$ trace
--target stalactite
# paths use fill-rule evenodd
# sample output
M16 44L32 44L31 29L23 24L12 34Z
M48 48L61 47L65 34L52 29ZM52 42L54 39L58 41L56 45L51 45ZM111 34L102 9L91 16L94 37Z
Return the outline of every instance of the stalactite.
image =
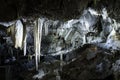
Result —
M15 32L15 48L19 48L22 49L23 36L23 25L21 21L19 19L16 23Z
M47 20L44 27L45 27L45 36L49 35L48 34L48 30L49 24Z
M24 31L23 27L24 29L23 24L21 20L18 20L15 22L4 23L3 25L6 25L8 27L7 30L6 30L8 35L11 36L12 41L15 47L15 48L19 48L22 49L23 47L23 41L24 35Z
M15 24L12 25L7 28L7 31L6 31L9 36L11 36L11 41L12 39L13 44L15 44Z
M36 66L36 70L38 70L38 64L40 61L40 57L41 45L42 31L42 30L44 19L40 19L40 17L36 22L35 20L34 33L34 42L35 52L35 56Z
M38 54L37 50L38 52L37 48L37 44L38 42L37 41L38 33L37 29L38 31L38 26L37 25L38 21L35 21L34 24L34 43L35 55L35 60L36 70L38 70Z
M40 25L41 23L39 19L38 18L37 24L38 30L36 31L38 31L37 35L38 33L37 38L37 43L38 41L37 45L38 55L38 62L40 62L40 39L41 29L40 31L41 27Z
M39 58L38 59L40 63L40 58L41 46L42 34L42 30L44 22L44 18L40 19L39 17L38 21L39 33L38 32L39 36L38 35L39 39L39 44L38 48L39 54Z
M25 25L24 27L24 31L23 38L24 36L23 40L23 44L24 52L24 57L26 54L27 41L26 43L27 36L27 30Z

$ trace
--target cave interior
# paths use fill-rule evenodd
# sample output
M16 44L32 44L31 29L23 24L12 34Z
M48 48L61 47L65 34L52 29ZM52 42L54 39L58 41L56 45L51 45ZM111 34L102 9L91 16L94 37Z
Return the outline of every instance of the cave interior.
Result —
M120 80L120 8L120 0L0 0L0 80Z

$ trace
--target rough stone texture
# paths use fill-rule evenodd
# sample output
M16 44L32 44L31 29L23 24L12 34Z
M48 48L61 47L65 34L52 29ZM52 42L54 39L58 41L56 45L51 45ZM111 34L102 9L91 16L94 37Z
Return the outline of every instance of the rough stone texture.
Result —
M116 72L113 72L112 67L112 63L114 63L118 58L119 60L118 55L119 55L117 51L115 54L113 54L110 52L92 45L93 46L89 46L88 48L88 45L86 49L84 46L85 50L83 51L77 50L77 54L79 51L79 54L76 59L77 60L75 60L64 66L63 67L62 71L61 72L61 79L64 80L119 80L119 74L115 75L117 74L113 74ZM89 60L87 60L87 55L89 55L87 54L92 55L91 53L95 53L95 52L97 53L94 57ZM106 54L107 53L109 54Z
M99 0L99 3L98 1L97 6L94 6L98 9L105 7L107 8L108 12L110 17L116 19L118 22L120 18L120 17L119 13L120 15L120 8L119 10L120 7L120 3L119 5L120 1L120 0Z

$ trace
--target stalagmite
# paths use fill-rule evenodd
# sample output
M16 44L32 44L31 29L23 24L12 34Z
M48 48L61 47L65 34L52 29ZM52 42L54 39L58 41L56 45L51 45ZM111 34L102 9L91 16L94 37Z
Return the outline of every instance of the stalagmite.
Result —
M23 37L23 25L21 21L19 19L16 23L15 30L15 48L19 48L22 49L22 45Z

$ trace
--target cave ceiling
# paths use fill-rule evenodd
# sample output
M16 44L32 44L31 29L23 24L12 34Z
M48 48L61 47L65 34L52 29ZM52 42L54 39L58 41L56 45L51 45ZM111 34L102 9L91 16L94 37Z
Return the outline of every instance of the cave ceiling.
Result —
M76 18L78 18L84 9L88 7L93 7L97 9L99 9L103 7L107 7L110 12L111 12L112 16L114 16L120 12L119 10L118 12L119 6L119 0L0 0L0 21L8 21L15 20L22 17L32 17L30 16L35 17L42 16L42 17L44 16L48 18L65 20ZM116 11L116 13L112 14L113 11Z

